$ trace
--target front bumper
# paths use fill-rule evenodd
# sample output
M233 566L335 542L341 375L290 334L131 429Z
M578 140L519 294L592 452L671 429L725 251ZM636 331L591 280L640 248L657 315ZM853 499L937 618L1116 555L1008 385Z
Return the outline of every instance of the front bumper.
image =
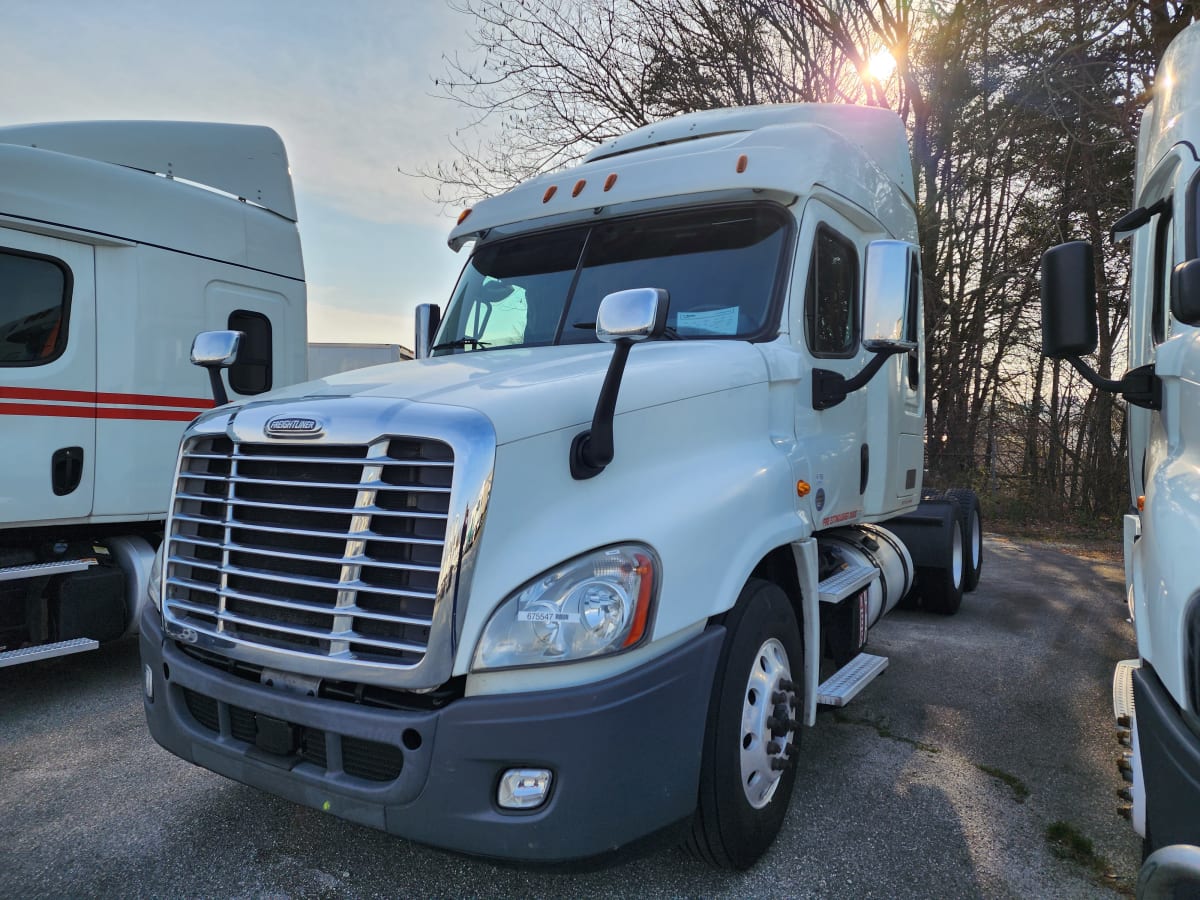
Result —
M156 611L149 608L141 623L141 657L153 676L153 699L143 698L147 720L154 739L172 753L202 767L301 804L422 843L475 855L516 860L554 862L599 856L689 817L694 809L711 684L725 629L713 626L693 640L636 669L602 682L551 691L463 698L434 711L381 709L288 693L233 676L188 656L163 636ZM550 796L541 808L526 812L502 811L495 803L499 777L505 769L550 768L554 773ZM269 753L255 745L254 728L258 716L271 718L269 731L291 728L301 746L319 745L320 752ZM362 777L363 756L378 747L399 771L385 781Z
M1187 727L1176 705L1152 669L1144 663L1133 674L1133 679L1139 750L1147 800L1146 812L1148 831L1156 847L1178 844L1200 844L1200 738Z

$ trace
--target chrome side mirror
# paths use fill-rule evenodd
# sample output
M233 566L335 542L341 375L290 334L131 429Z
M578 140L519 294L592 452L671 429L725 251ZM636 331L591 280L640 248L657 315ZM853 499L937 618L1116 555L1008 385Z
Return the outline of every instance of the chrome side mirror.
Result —
M665 329L669 300L667 290L655 288L636 288L608 294L602 300L597 314L596 331L597 338L603 342L614 343L625 340L635 343L661 335Z
M910 300L910 277L917 249L912 245L898 240L877 240L867 246L864 285L863 348L874 351L906 352L917 348L917 343L906 333L907 305Z
M641 288L611 293L603 297L597 313L596 332L598 339L615 345L597 403L591 428L577 434L572 443L569 460L573 479L582 480L596 476L610 464L614 456L613 430L616 402L628 356L633 344L664 335L670 296L665 289Z
M190 357L193 364L206 368L209 375L211 388L216 405L221 406L228 402L228 396L220 374L221 370L235 364L243 334L241 331L210 331L197 334L193 342Z
M209 331L196 334L191 350L191 363L207 368L213 367L226 368L232 365L236 358L244 332L238 331Z

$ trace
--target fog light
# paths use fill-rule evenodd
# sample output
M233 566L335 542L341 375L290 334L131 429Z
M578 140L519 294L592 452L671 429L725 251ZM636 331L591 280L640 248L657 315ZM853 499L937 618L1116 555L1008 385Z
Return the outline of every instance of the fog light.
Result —
M144 692L147 699L153 703L153 675L151 665L144 665Z
M544 769L509 769L501 776L498 794L498 803L500 807L508 809L533 809L543 804L547 798L552 779L551 771Z

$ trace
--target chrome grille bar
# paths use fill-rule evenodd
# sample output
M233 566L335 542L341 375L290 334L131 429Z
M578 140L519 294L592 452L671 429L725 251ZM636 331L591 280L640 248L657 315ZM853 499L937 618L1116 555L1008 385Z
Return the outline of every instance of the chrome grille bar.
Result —
M332 659L409 669L420 664L428 649L440 592L455 462L449 443L429 438L383 437L361 445L255 443L239 441L222 434L189 435L181 454L164 578L164 615L178 624L178 631L212 637L231 645L286 653L295 658Z

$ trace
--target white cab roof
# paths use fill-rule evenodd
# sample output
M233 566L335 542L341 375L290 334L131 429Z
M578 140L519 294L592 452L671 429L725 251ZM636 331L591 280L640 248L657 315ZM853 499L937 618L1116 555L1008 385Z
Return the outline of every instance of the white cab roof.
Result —
M713 110L681 116L642 128L597 147L575 168L539 176L506 193L479 203L450 234L449 245L455 249L495 228L642 201L686 201L690 195L771 192L773 196L805 196L818 186L840 194L868 211L898 238L915 241L913 174L903 124L892 111L871 107L824 104L790 104Z
M1200 68L1200 23L1192 23L1172 40L1157 71L1152 101L1144 111L1139 137L1138 170L1135 204L1139 201L1144 179L1175 145L1182 142L1196 143L1200 138Z
M256 126L183 122L101 121L0 127L0 217L40 225L61 227L116 239L153 245L300 279L304 277L290 173L282 141L272 129Z
M80 121L9 126L0 128L0 143L33 147L184 179L251 201L296 222L297 216L286 152L282 140L274 130L263 126L214 123L163 121Z

